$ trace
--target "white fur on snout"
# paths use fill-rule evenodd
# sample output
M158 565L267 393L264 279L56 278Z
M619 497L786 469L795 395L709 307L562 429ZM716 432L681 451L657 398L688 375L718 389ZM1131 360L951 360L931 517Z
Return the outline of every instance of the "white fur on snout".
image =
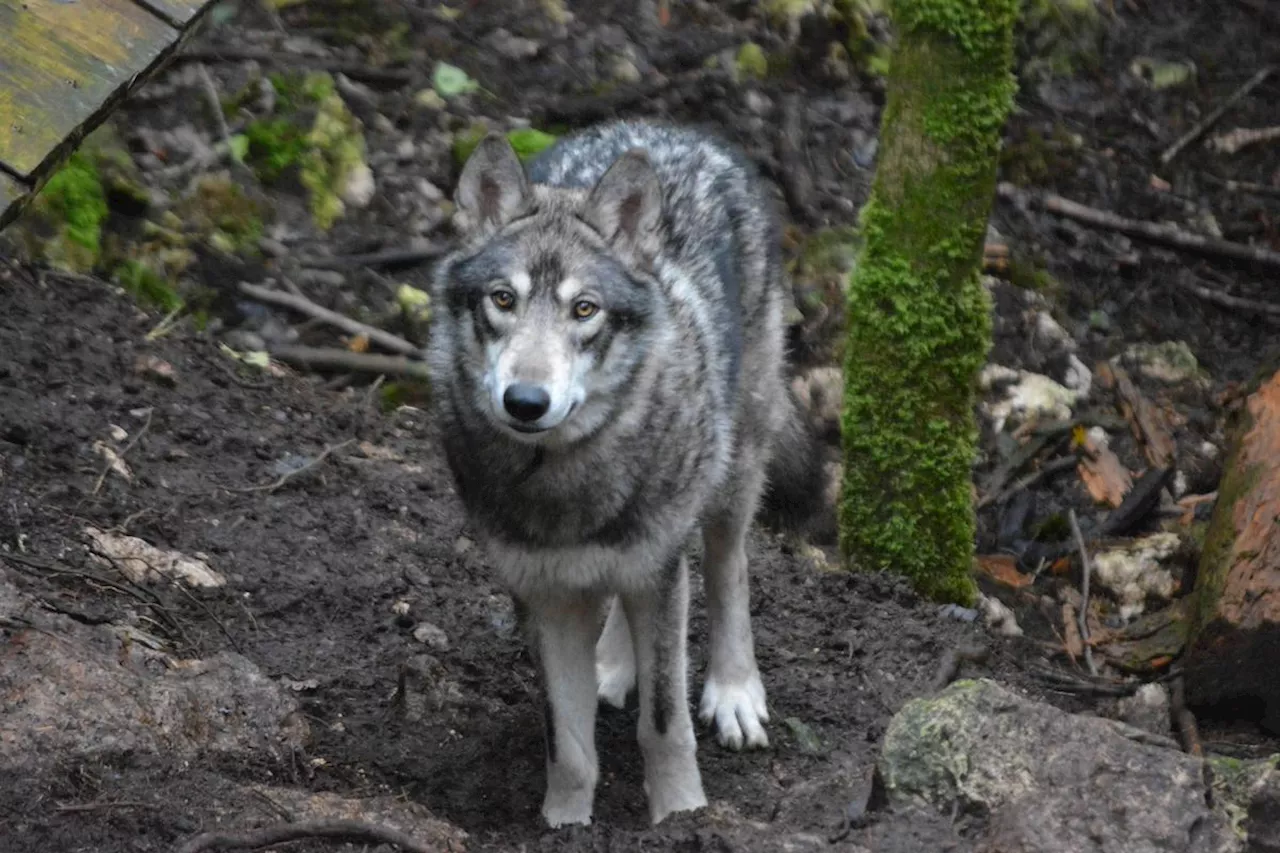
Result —
M581 369L572 343L541 327L533 318L521 319L521 324L504 340L491 342L486 349L488 365L485 382L495 416L510 424L504 401L505 392L514 384L525 383L541 387L549 394L550 406L546 413L530 425L546 430L561 424L582 397Z

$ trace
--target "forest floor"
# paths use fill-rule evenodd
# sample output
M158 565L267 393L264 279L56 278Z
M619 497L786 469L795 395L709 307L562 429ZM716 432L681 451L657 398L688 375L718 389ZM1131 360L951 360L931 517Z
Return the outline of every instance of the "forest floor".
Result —
M830 842L865 789L887 721L909 699L927 693L947 653L980 642L990 654L960 667L961 676L989 676L1067 709L1108 711L1086 693L1063 691L1037 677L1046 667L1068 669L1044 603L1071 578L1044 573L1031 596L983 587L1013 604L1025 635L1001 637L883 577L836 572L762 531L751 540L756 647L772 710L769 751L728 753L703 732L698 750L711 809L648 827L633 710L600 712L601 781L593 827L552 833L539 825L544 753L535 672L515 628L511 602L473 547L439 449L427 402L389 406L386 388L295 371L252 372L229 358L217 342L291 336L286 321L233 295L237 281L262 282L297 260L435 244L456 171L451 144L479 115L504 128L513 115L559 130L617 113L710 123L776 176L793 168L776 144L785 111L800 105L808 188L789 188L789 257L800 254L809 234L852 226L869 190L883 86L871 75L822 63L827 35L804 27L793 47L742 4L672 4L672 19L658 39L622 27L635 4L601 2L558 23L540 2L446 6L309 0L282 9L283 35L253 9L214 18L193 43L224 94L242 90L254 70L234 53L295 56L292 66L354 64L351 109L362 117L377 192L325 234L315 228L296 184L247 188L270 211L263 251L229 259L202 251L188 274L216 293L203 318L150 337L164 314L94 280L0 263L0 572L26 598L85 625L141 625L177 658L239 653L291 693L310 733L303 746L226 759L103 747L88 755L35 754L27 772L0 776L0 851L168 851L199 828L249 826L275 817L280 803L244 793L252 783L416 806L463 832L466 850L969 850L965 817L888 813ZM1229 189L1211 176L1270 184L1280 181L1280 147L1260 144L1228 157L1193 143L1165 168L1159 152L1268 62L1280 62L1280 35L1244 3L1117 4L1092 63L1058 79L1025 81L1007 129L1002 179L1142 220L1165 220L1280 249L1280 200ZM1172 418L1186 495L1211 492L1231 393L1276 355L1276 313L1258 307L1277 271L1176 252L998 200L991 220L1016 269L995 281L996 365L1062 377L1065 347L1088 367L1144 344L1182 341L1197 358L1198 380L1173 387L1137 377ZM114 121L157 193L184 137L218 141L212 121L199 115L193 63L181 61L122 107ZM217 589L153 586L147 594L97 582L84 548L86 524L205 558L228 582ZM297 276L312 301L364 317L387 316L399 283L422 286L429 266ZM1089 534L1107 517L1071 473L1033 483L1018 529L1059 530L1063 512L1074 508ZM842 308L817 279L797 334L797 358L808 367L832 362ZM758 80L717 73L704 60L749 40L802 57ZM1210 133L1275 122L1279 76L1242 98ZM1246 718L1204 719L1204 741L1275 753L1278 745ZM487 91L445 101L423 96L437 59L461 67ZM1192 82L1158 90L1132 71L1137 57L1195 64ZM1007 550L1008 500L980 511L979 554ZM705 654L701 582L694 580L691 693L700 691ZM984 416L979 485L1010 455L1007 440ZM1128 469L1144 470L1143 448L1121 427L1110 444ZM106 473L98 441L113 445L132 477ZM1039 313L1055 318L1067 339L1040 337ZM1089 405L1118 419L1115 401L1096 390ZM307 841L290 850L338 850L342 845ZM1227 307L1204 298L1206 291L1245 300ZM302 341L333 339L311 323Z

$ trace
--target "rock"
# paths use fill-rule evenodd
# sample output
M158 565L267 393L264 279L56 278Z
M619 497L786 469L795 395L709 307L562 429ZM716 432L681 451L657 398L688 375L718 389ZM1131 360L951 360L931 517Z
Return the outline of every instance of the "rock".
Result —
M298 712L297 702L245 657L225 652L204 660L180 660L163 652L163 644L131 628L109 624L88 625L48 611L26 598L0 569L0 616L9 624L31 626L11 629L4 666L0 670L0 766L16 768L49 761L73 761L79 758L136 753L161 754L170 759L193 758L210 753L241 760L303 745L309 733L305 719Z
M154 355L142 354L135 359L135 372L145 378L174 388L177 383L177 376L176 371L172 364Z
M1157 533L1096 554L1093 559L1092 579L1120 599L1120 616L1127 620L1144 613L1147 596L1167 600L1174 594L1175 584L1172 572L1162 566L1161 562L1176 553L1181 539L1174 533Z
M192 586L210 588L226 586L226 579L211 567L202 556L189 557L179 552L162 550L137 537L110 533L88 525L83 531L92 541L97 551L90 554L92 559L121 572L135 583L152 583L165 578L181 580Z
M485 40L494 51L505 58L518 61L526 60L536 56L541 49L541 45L536 41L514 35L504 28L498 28L491 32Z
M771 99L767 96L755 89L748 89L744 95L744 104L748 111L754 115L761 116L766 116L772 112L774 105Z
M1072 407L1080 397L1078 393L1046 376L1023 370L1015 370L994 364L988 364L982 370L979 380L983 392L990 391L1003 384L1003 398L992 402L984 401L980 406L991 420L994 432L1001 432L1008 421L1014 418L1025 420L1036 418L1048 418L1064 420L1070 417Z
M924 806L946 813L962 812L988 816L977 834L975 849L1016 853L1184 853L1237 849L1223 819L1208 809L1201 760L1179 751L1174 743L1112 720L1067 714L1049 705L1028 700L988 680L960 680L934 697L911 701L889 722L877 766L888 802L895 807Z
M1232 828L1237 845L1230 850L1243 850L1247 853L1270 853L1280 849L1280 754L1265 759L1248 761L1222 756L1212 756L1207 761L1215 809Z
M418 625L413 632L414 639L436 650L446 650L449 646L449 639L443 630L434 624L424 622Z
M1186 660L1188 702L1196 704L1245 699L1263 703L1266 727L1280 732L1280 680L1275 677L1275 664L1280 658L1280 373L1275 374L1249 396L1232 429L1232 451L1224 466L1219 495L1205 538L1194 594L1197 603Z
M998 599L979 593L977 598L978 604L978 610L982 613L985 623L990 630L1005 636L1022 636L1023 632L1016 620L1016 616L1011 609Z
M1170 697L1168 689L1162 684L1152 682L1143 685L1131 696L1122 698L1117 704L1117 718L1123 722L1164 737L1172 736L1171 722Z
M1148 378L1169 384L1177 384L1204 378L1197 359L1184 341L1169 341L1158 344L1137 344L1129 346L1125 351L1122 358L1126 365Z

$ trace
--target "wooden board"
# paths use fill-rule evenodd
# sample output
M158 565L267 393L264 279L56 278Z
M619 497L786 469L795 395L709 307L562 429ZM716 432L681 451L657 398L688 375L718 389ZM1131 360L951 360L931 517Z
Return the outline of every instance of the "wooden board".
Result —
M24 199L23 184L38 188L77 146L83 137L99 125L123 97L155 73L213 0L0 0L0 166L20 179L0 184L0 229L14 218Z
M16 203L27 193L27 188L6 174L0 172L0 213Z

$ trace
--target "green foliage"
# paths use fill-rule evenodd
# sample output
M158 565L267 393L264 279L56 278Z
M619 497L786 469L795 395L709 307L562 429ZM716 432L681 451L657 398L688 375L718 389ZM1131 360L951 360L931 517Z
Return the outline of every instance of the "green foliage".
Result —
M763 79L768 75L769 71L768 59L763 49L759 44L749 41L740 46L736 56L735 67L739 78L746 79Z
M141 303L156 307L166 312L171 312L183 307L183 300L173 285L163 276L146 263L136 260L127 260L116 267L112 274L113 280L136 298Z
M101 249L102 226L109 214L103 183L96 164L87 154L79 151L71 155L66 164L51 176L33 201L31 214L44 220L56 230L40 253L51 263L78 271L87 271L95 265Z
M264 232L262 205L250 197L226 175L209 175L200 179L192 192L178 202L174 210L179 226L203 239L214 248L229 254L256 254L258 243Z
M1016 87L1009 72L1017 0L898 0L894 6L900 37L889 80L881 156L872 195L859 222L865 245L849 284L843 423L845 473L839 509L842 553L847 563L860 570L889 570L907 576L921 593L937 599L969 603L976 592L970 573L975 536L970 474L976 450L975 379L990 346L990 304L977 271L993 191L1000 132Z
M350 113L338 92L332 91L321 99L312 127L305 136L305 149L300 157L301 181L309 192L311 212L316 225L322 229L328 229L344 211L343 191L357 170L368 169L365 160L365 141L361 123Z
M521 161L526 162L556 142L556 136L531 128L525 128L508 131L507 138Z
M256 120L244 128L247 145L244 160L266 184L274 182L287 170L298 165L307 149L307 143L303 132L292 122L284 118Z

